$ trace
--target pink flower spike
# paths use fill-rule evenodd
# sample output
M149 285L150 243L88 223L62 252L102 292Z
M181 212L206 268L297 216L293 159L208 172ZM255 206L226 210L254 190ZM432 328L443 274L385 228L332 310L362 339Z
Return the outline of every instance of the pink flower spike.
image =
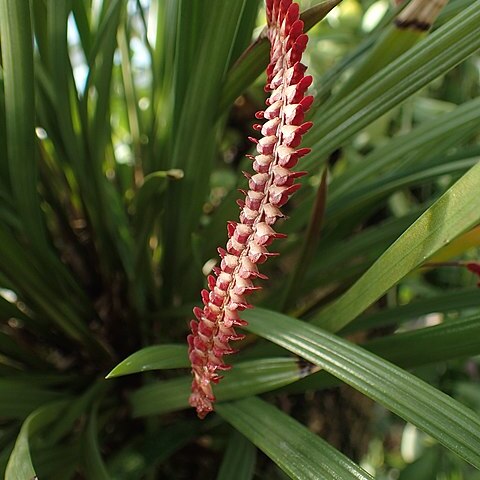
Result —
M276 232L273 227L277 220L285 217L280 209L301 185L293 182L307 172L292 172L301 157L309 153L309 149L298 147L304 134L312 127L312 122L304 122L304 118L313 101L313 96L305 96L313 78L305 74L306 66L300 62L309 38L303 32L303 23L299 18L299 5L291 0L266 0L267 23L268 27L267 33L271 46L265 91L271 93L266 102L267 109L256 113L255 118L264 122L253 126L261 135L260 139L249 137L258 152L255 156L247 155L253 162L254 174L245 173L249 190L240 192L246 197L237 201L240 208L239 221L227 223L228 241L225 249L219 248L220 266L213 269L214 274L207 277L208 288L201 292L203 308L195 307L188 343L193 379L189 404L196 409L199 417L203 418L214 409L215 396L211 387L223 378L216 372L231 368L223 362L223 356L235 353L229 342L242 340L243 336L235 332L235 327L247 325L238 315L244 310L253 307L247 302L246 297L261 288L253 283L268 278L258 271L258 266L266 261L269 257L279 255L268 250L274 239L286 237Z

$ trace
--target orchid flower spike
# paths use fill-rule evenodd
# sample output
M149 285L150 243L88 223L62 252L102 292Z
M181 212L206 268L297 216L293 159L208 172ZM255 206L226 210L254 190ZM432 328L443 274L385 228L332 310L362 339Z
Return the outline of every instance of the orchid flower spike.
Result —
M299 147L302 137L312 126L312 122L304 122L304 115L311 105L314 97L305 95L313 77L305 75L306 66L300 62L309 38L303 32L304 24L299 18L299 5L291 0L266 0L268 36L271 46L265 91L269 92L265 110L257 113L256 118L264 122L253 127L262 133L261 139L251 139L256 144L257 156L252 156L254 175L247 174L249 188L244 199L239 200L240 213L238 222L229 222L227 228L229 238L225 249L219 248L221 263L208 278L208 288L202 291L203 308L195 307L194 312L196 319L191 321L191 333L188 337L189 353L193 377L190 405L196 409L199 417L203 418L212 411L215 399L212 388L221 378L218 372L231 368L224 363L223 356L234 353L229 343L245 337L236 333L235 328L247 324L240 317L241 311L251 307L247 300L248 295L259 288L253 281L267 278L258 271L258 266L275 254L267 250L273 240L286 236L276 232L273 227L277 220L283 217L281 208L300 186L295 180L305 173L292 170L309 149Z

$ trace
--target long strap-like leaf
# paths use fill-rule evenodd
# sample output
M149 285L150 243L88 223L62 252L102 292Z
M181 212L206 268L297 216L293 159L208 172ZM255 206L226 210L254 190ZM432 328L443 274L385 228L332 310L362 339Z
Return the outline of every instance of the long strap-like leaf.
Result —
M217 405L218 413L230 423L266 454L293 479L304 480L310 479L314 480L364 480L373 479L370 475L326 442L293 419L271 405L257 398L249 398L235 402Z
M354 319L396 283L456 237L476 225L480 220L480 197L477 192L480 184L480 164L477 164L462 177L399 238L345 294L315 317L312 321L317 325L331 331L337 331Z
M354 344L309 324L278 313L256 308L245 315L249 323L248 330L277 344L319 366L346 383L383 405L388 409L432 436L445 446L476 467L480 469L480 417L465 406L411 374L402 369Z

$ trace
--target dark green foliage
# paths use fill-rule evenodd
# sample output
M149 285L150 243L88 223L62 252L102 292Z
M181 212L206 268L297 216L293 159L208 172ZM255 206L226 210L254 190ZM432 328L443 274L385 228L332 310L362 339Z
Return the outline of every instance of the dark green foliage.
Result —
M252 301L262 307L247 313L247 338L225 379L216 388L218 411L201 423L187 406L190 380L185 339L191 314L218 246L225 245L225 222L237 218L236 189L246 186L240 171L251 169L244 157L255 111L263 107L264 69L268 61L268 41L255 38L263 26L264 8L258 0L46 0L22 1L0 0L0 477L12 480L120 479L125 480L168 478L269 479L290 478L379 478L463 480L480 478L479 303L478 279L464 265L479 260L480 233L479 96L480 1L451 0L428 33L400 30L391 23L397 12L387 0L300 1L310 37L306 61L314 78L313 127L304 142L314 150L298 168L310 172L286 209L289 219L279 228L290 236L274 246L282 255L265 267L270 279ZM356 395L337 386L347 384L383 406L367 408L366 419L349 409ZM370 440L357 458L347 459L358 424ZM345 400L328 408L329 394Z

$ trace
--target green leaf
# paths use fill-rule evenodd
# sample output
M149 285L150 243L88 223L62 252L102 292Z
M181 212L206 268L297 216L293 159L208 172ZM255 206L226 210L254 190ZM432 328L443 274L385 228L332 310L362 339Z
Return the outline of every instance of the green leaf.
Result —
M0 294L0 319L3 321L7 320L12 317L19 319L28 323L29 319L23 312L19 310L15 304L8 301Z
M368 342L361 346L367 350L403 368L414 368L428 364L473 356L480 354L480 343L478 339L480 335L480 316L475 316L459 320L449 321L433 327L424 328L409 332L395 334ZM324 371L320 371L293 384L282 389L282 390L295 393L310 390L331 387L339 382Z
M435 326L397 334L383 338L370 341L362 346L376 354L404 367L409 368L439 361L449 360L455 358L473 356L480 354L480 314L467 318L449 321Z
M0 19L1 47L5 97L5 109L8 151L8 159L1 159L0 161L8 161L12 191L25 230L29 232L28 236L33 245L42 246L46 244L45 231L40 209L40 201L37 191L38 168L35 153L35 109L33 59L33 44L31 28L29 2L11 2L7 0L0 0Z
M315 257L311 262L303 288L311 290L319 284L335 280L343 274L348 274L350 264L358 265L359 261L364 261L367 266L371 265L400 234L418 218L419 211L410 214L399 218L393 218L374 226L367 228L359 233L344 240L332 242L327 239L324 243L321 242Z
M337 331L355 318L407 274L419 266L441 248L450 243L453 239L477 224L480 220L480 197L478 193L478 186L480 182L480 164L477 164L462 177L409 228L371 267L347 292L312 319L315 324L331 331Z
M352 210L354 211L359 210L373 203L377 205L390 194L396 191L409 186L422 184L444 175L456 175L461 174L473 166L478 162L478 157L470 158L447 162L439 165L414 167L397 170L382 176L378 175L376 179L362 184L354 188L340 196L331 197L329 206L327 210L327 217L329 222L337 222L341 219L352 214Z
M190 364L188 357L187 347L183 345L160 345L143 348L128 357L117 365L106 377L107 379L129 374L152 370L179 368L187 368Z
M376 313L364 314L353 321L342 330L342 334L349 334L356 331L369 329L374 327L381 326L398 324L433 312L443 313L453 311L460 311L472 308L477 308L479 304L479 297L480 293L478 288L474 288L450 292L446 292L434 297L415 301L408 304L388 309L384 309Z
M149 472L155 471L156 467L185 445L197 437L201 428L205 428L205 423L199 422L193 418L191 420L183 421L176 421L170 425L162 425L159 429L145 435L137 438L129 445L118 451L108 463L108 469L112 477L116 480L130 480L144 477Z
M0 354L23 363L30 368L34 369L43 368L48 368L50 365L42 359L39 359L38 356L31 352L31 350L20 342L15 337L10 334L4 333L0 330Z
M163 287L164 300L171 301L172 287L183 294L187 288L196 287L190 276L183 275L191 258L191 236L198 223L203 204L207 196L211 171L215 157L217 125L218 92L221 87L225 71L229 63L232 45L246 0L216 3L205 23L200 43L197 47L198 56L194 71L189 79L179 123L174 130L174 145L168 168L181 168L185 174L183 181L173 184L167 193L164 228L165 235L164 274L170 281ZM191 31L183 31L182 35L191 35Z
M23 419L28 415L46 403L58 400L65 396L57 392L43 388L33 386L27 382L22 382L21 380L0 378L0 417L4 418Z
M435 24L436 25L441 25L445 23L458 14L467 7L471 4L471 0L455 0L457 1L447 3L447 4L442 10Z
M80 441L76 438L70 443L65 442L59 445L44 447L36 447L34 454L35 468L37 471L39 479L58 480L71 480L74 476L78 468L79 459L81 458Z
M231 433L228 443L216 480L251 480L254 474L256 459L256 449L252 443L236 430Z
M145 174L165 168L169 160L174 129L177 124L174 120L178 118L184 99L184 78L191 77L192 59L191 53L182 49L180 34L182 30L188 28L182 26L185 21L201 23L203 11L204 2L190 2L190 15L181 16L181 12L185 2L181 0L166 0L157 4L156 21L162 28L156 28L156 36L153 48L146 42L152 65L152 78L151 101L152 109L151 136L153 140L145 166ZM184 40L198 45L197 29L192 26L189 37ZM144 25L148 25L146 17ZM170 94L175 91L175 95Z
M477 28L480 18L480 0L475 0L469 7L402 55L368 80L328 110L319 109L314 119L315 127L308 135L308 143L314 147L315 155L305 159L302 168L309 170L318 162L317 158L323 158L344 143L348 138L397 105L437 77L446 72L468 57L480 47L480 39Z
M277 344L323 368L328 372L379 403L427 433L475 467L480 469L480 417L463 405L409 373L358 346L309 324L274 312L258 309L244 312L245 319L249 322L248 330Z
M106 384L102 379L94 383L82 394L71 401L61 417L52 427L46 436L45 443L52 445L58 442L73 429L76 420L88 409L92 402L95 402L104 392L106 388Z
M111 478L101 456L98 441L97 412L98 404L93 408L89 418L83 446L84 464L86 478L93 480L110 480Z
M237 29L235 41L232 46L230 58L230 67L240 56L249 45L252 39L253 31L256 26L259 10L261 3L259 0L247 0Z
M356 217L359 208L375 208L394 191L408 186L422 184L444 173L460 171L469 165L468 160L478 156L478 150L464 149L448 155L444 153L453 147L457 147L467 138L475 133L480 114L480 99L476 98L461 105L452 111L430 121L426 121L405 135L400 135L375 149L361 160L348 166L341 175L334 176L330 185L327 209L325 217L326 228L339 222L342 215ZM296 233L306 225L315 200L315 191L305 189L304 197L300 208L293 210L291 217L284 227L286 233ZM235 214L232 207L234 191L215 213L207 230L207 237L219 243L220 239L214 232L223 232L221 225ZM326 256L321 261L329 261L330 257ZM211 248L207 254L212 255ZM309 281L310 286L316 282Z
M326 167L322 174L320 185L317 191L306 232L305 231L304 239L301 245L296 264L290 277L286 283L283 297L281 303L283 311L287 307L296 296L298 289L302 282L306 271L314 253L318 246L319 242L325 214L327 197L327 183L328 171Z
M115 50L117 47L117 32L119 25L122 11L124 7L122 2L118 0L114 0L103 4L104 14L101 20L92 50L90 60L89 80L85 87L87 89L93 87L96 89L98 95L93 118L91 141L94 155L99 162L102 157L110 128L110 123L107 119L107 114L110 104L110 96L113 71L113 58ZM92 168L93 171L101 169Z
M183 171L176 169L166 171L158 171L146 176L143 184L139 189L134 199L135 217L135 227L137 236L136 243L136 255L139 256L143 252L152 229L153 223L158 214L158 205L163 204L163 198L169 179L174 180L181 180L183 177Z
M130 400L133 410L133 416L137 417L159 415L189 407L188 398L190 394L191 383L191 379L187 377L181 377L174 379L153 383L140 388L132 394Z
M441 460L441 453L438 448L432 447L421 455L421 457L401 471L399 478L399 480L431 480L433 472L439 471L439 464Z
M80 0L74 0L72 6L72 11L75 21L76 26L79 33L80 38L82 47L85 53L86 58L89 58L92 46L92 37L90 29L89 20L87 12L87 4L86 4Z
M436 154L439 155L452 146L457 146L465 133L470 134L475 132L477 123L480 118L480 97L460 105L450 112L423 123L406 134L397 136L375 150L359 162L349 166L344 173L333 179L330 189L331 195L338 196L353 189L368 178L375 178L379 172L389 171L400 163L412 167L405 159L417 162L425 157L429 158Z
M100 200L100 209L103 223L109 233L121 261L129 279L133 281L133 264L132 259L133 239L130 233L128 221L121 198L114 185L105 178L103 171L103 163L105 152L111 141L110 113L109 114L113 72L114 54L117 47L117 32L124 7L124 3L118 0L113 0L107 4L103 4L104 12L92 50L96 55L90 59L89 79L85 88L94 90L97 94L90 135L90 148L93 159L90 165L90 172Z
M363 83L375 73L406 51L428 34L428 30L414 26L404 27L396 24L397 17L392 24L388 25L380 34L375 43L356 65L354 71L351 75L341 86L330 99L333 104ZM429 28L436 18L432 16L428 20Z
M217 404L217 410L219 414L267 455L285 472L293 479L304 480L308 479L325 480L373 479L370 475L322 439L312 433L308 429L273 406L257 398L248 398L236 402Z
M70 303L69 298L62 297L58 291L45 281L44 277L40 274L41 266L37 265L37 258L33 253L21 247L14 236L0 225L0 243L2 250L0 257L0 268L2 272L11 282L14 287L23 297L28 299L30 307L34 306L52 323L57 325L62 332L79 342L91 346L93 350L105 356L104 346L100 345L95 337L91 336L90 332L78 310ZM83 306L87 311L92 308L90 304Z
M6 468L5 476L5 480L32 480L36 477L36 472L32 462L30 448L30 438L40 430L50 424L58 416L65 404L64 402L57 402L40 408L29 415L23 424Z
M240 398L269 391L291 383L313 372L308 364L306 365L293 358L270 358L261 360L249 361L236 364L232 370L225 373L225 377L219 384L214 386L214 392L217 400L226 400ZM183 377L156 383L141 388L132 394L131 401L134 417L156 415L188 407L188 398L190 393L191 377Z
M13 450L15 443L15 441L18 436L20 428L17 424L13 424L3 429L3 433L0 446L0 475L5 475L5 473L9 458Z

